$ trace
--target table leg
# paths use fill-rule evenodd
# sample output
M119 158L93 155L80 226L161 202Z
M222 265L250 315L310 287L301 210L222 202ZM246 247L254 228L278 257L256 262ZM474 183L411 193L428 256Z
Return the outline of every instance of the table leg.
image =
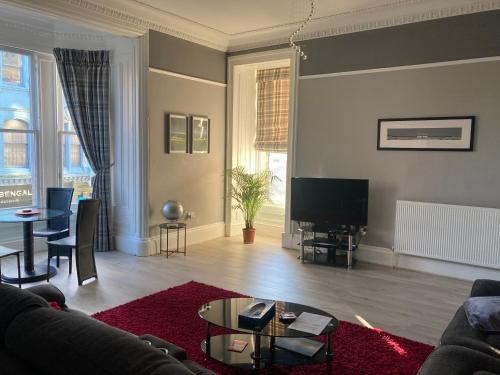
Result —
M207 320L206 327L206 341L205 348L206 348L205 352L207 356L207 358L210 357L210 343L211 339L210 330L210 324Z
M16 254L17 260L17 264L18 278L18 287L21 288L21 273L20 258L20 254L18 253ZM50 270L47 271L50 272Z
M21 271L21 275L17 274L1 275L4 282L15 284L24 283L28 283L46 280L51 277L55 276L57 272L55 268L50 265L47 271L47 265L44 261L43 265L34 265L34 247L33 226L33 222L23 222L23 239L24 261L24 266Z
M328 333L325 335L326 341L326 352L327 360L331 360L334 356L334 353L332 349L331 335L332 334Z
M166 231L167 236L166 238L167 240L166 241L167 245L166 250L166 258L168 258L169 254L169 229L167 226Z
M261 338L260 334L255 334L255 344L253 356L253 362L254 360L253 368L256 370L260 370L261 366Z
M176 252L179 253L179 236L180 234L179 227L177 227L177 245Z
M23 249L24 247L24 269L26 273L30 273L34 272L34 247L33 226L33 222L23 222L23 234L24 244Z
M161 227L159 228L160 234L160 240L159 249L159 253L161 256L162 248L162 229Z
M275 351L275 336L271 336L270 339L270 363L272 364L274 363Z
M185 226L184 229L185 230L184 237L184 256L186 256L186 249L187 233L187 226Z

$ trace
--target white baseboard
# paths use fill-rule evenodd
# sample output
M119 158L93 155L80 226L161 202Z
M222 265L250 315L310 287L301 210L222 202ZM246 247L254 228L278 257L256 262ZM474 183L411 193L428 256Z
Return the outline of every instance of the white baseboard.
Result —
M115 244L116 250L132 255L137 256L149 256L151 252L151 248L154 248L151 238L142 238L133 236L123 235L115 235Z
M392 267L395 267L394 254L391 249L387 248L368 245L360 244L357 250L355 250L354 255L357 260L364 262Z
M211 224L190 228L187 228L187 237L186 241L188 246L194 244L199 243L213 239L224 237L225 231L225 222L219 222ZM150 249L149 255L154 255L159 254L160 236L158 235L151 238L153 246ZM171 231L169 235L169 249L174 250L177 245L177 231ZM184 235L183 231L180 231L180 247L183 248ZM164 240L163 245L165 248L166 244L165 238L166 234L164 231Z
M401 254L396 254L396 265L398 268L407 269L444 276L454 278L470 281L482 278L500 280L500 270L482 267L456 263L434 259L412 256Z

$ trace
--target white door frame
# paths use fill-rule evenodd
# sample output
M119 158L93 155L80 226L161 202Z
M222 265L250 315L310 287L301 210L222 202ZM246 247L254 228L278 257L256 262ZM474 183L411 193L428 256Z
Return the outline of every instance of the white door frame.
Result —
M290 87L289 110L289 122L287 162L287 177L284 232L282 236L282 246L289 247L286 242L293 232L293 228L290 218L290 191L291 179L295 174L295 170L296 164L295 159L296 137L297 102L299 67L299 58L295 51L287 48L247 54L232 56L228 58L227 74L228 78L227 101L226 116L227 121L226 134L226 169L230 169L235 166L233 162L233 125L234 114L233 102L235 86L234 78L235 68L239 65L257 64L271 61L288 59L290 62ZM241 223L233 223L234 219L234 213L231 207L230 201L226 199L225 206L225 236L231 236L234 232L232 228L234 224L238 225ZM226 180L225 189L226 197L229 191L229 182Z

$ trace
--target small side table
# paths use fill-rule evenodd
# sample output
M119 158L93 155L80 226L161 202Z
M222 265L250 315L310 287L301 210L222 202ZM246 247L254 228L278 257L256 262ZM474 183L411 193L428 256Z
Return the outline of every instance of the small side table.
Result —
M0 246L0 283L2 282L2 278L3 276L1 273L1 262L2 258L15 255L17 258L17 262L18 280L17 278L19 288L21 288L21 280L20 259L20 254L24 251L22 250L11 249L6 247Z
M163 223L159 225L160 231L160 254L164 252L166 253L166 257L168 258L170 254L177 253L182 253L186 257L186 250L187 228L187 224L180 222L170 222L168 223ZM169 250L169 234L170 230L177 230L177 245L176 250ZM179 246L180 229L184 228L184 251L180 251ZM166 249L163 249L162 242L163 244L163 231L166 230Z

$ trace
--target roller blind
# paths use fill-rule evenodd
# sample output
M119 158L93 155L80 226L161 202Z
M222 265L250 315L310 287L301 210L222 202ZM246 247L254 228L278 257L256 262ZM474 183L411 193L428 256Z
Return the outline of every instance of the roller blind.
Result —
M288 122L289 100L290 67L265 69L257 71L257 121L256 128L255 149L259 151L274 152L286 152L288 141Z

